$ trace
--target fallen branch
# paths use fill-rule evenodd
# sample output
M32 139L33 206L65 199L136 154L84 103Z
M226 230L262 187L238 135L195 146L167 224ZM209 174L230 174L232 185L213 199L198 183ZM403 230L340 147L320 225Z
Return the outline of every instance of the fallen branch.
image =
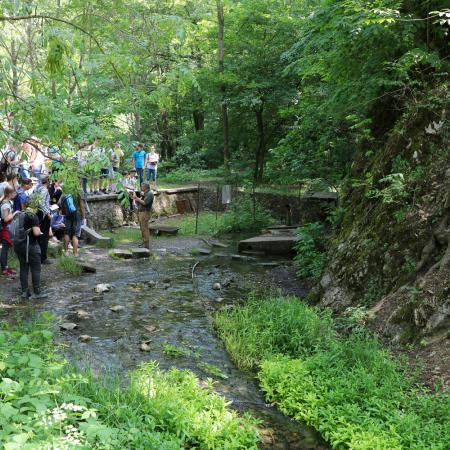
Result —
M200 262L201 261L197 261L194 265L192 269L191 276L192 276L192 280L194 280L195 273L195 269L196 269Z

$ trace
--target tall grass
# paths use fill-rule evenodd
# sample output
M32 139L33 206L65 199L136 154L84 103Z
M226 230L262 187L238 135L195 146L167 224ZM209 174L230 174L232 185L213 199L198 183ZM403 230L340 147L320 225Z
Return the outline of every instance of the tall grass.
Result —
M448 449L448 432L450 428L450 392L431 393L421 386L407 370L406 365L381 348L376 337L367 332L359 331L347 337L338 336L330 316L303 304L299 300L280 298L253 299L242 308L217 314L215 321L219 333L232 357L240 367L258 369L258 376L268 401L275 403L286 414L314 426L334 448L345 448L363 450L403 450Z

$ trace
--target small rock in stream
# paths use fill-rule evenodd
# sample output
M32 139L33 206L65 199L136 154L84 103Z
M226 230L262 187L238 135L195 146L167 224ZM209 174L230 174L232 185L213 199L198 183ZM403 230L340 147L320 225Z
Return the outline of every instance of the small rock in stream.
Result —
M79 337L79 341L85 343L90 342L92 339L93 338L89 335L80 335Z
M87 311L80 309L76 311L76 313L77 317L81 319L87 319L89 317L89 313Z
M171 278L167 277L163 279L163 283L167 283L167 284L171 283L172 279L171 281Z
M150 352L151 350L151 346L144 342L140 344L140 350L143 352Z
M117 305L110 307L110 310L114 312L118 312L123 310L125 308L121 305Z
M203 248L199 248L201 249L198 249L198 253L201 255L206 256L210 255L212 252L211 250Z
M60 327L62 330L71 331L78 327L78 325L74 323L66 322L61 324Z
M147 286L151 288L152 288L156 287L157 283L155 282L157 281L151 280L147 282Z
M219 302L223 302L225 299L222 297L218 297L220 298L216 298L215 301L221 303Z
M222 243L220 242L214 241L212 243L211 241L211 245L214 247L219 248L228 248L228 245Z
M95 290L95 292L100 293L109 292L111 289L111 285L109 284L105 284L104 283L96 285Z
M212 289L215 290L221 290L222 287L220 283L216 282L215 284L214 282Z

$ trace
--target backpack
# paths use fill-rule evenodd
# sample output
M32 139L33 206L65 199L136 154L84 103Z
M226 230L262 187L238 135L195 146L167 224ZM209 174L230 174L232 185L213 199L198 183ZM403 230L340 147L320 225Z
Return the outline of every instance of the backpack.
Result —
M66 215L72 215L76 213L77 211L73 197L71 194L66 194L68 195L65 195L62 201L62 206L63 214Z
M8 227L10 238L14 246L15 246L24 242L28 239L29 233L31 229L27 230L24 229L24 223L26 216L26 212L20 211L12 220Z

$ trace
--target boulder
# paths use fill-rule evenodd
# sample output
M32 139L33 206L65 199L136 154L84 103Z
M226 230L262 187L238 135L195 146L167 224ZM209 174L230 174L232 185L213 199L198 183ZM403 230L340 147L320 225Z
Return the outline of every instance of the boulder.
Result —
M212 289L215 290L221 290L222 287L220 283L216 282L215 284L214 282Z
M82 342L86 343L91 341L92 339L92 337L88 335L80 335L79 338L80 342Z

